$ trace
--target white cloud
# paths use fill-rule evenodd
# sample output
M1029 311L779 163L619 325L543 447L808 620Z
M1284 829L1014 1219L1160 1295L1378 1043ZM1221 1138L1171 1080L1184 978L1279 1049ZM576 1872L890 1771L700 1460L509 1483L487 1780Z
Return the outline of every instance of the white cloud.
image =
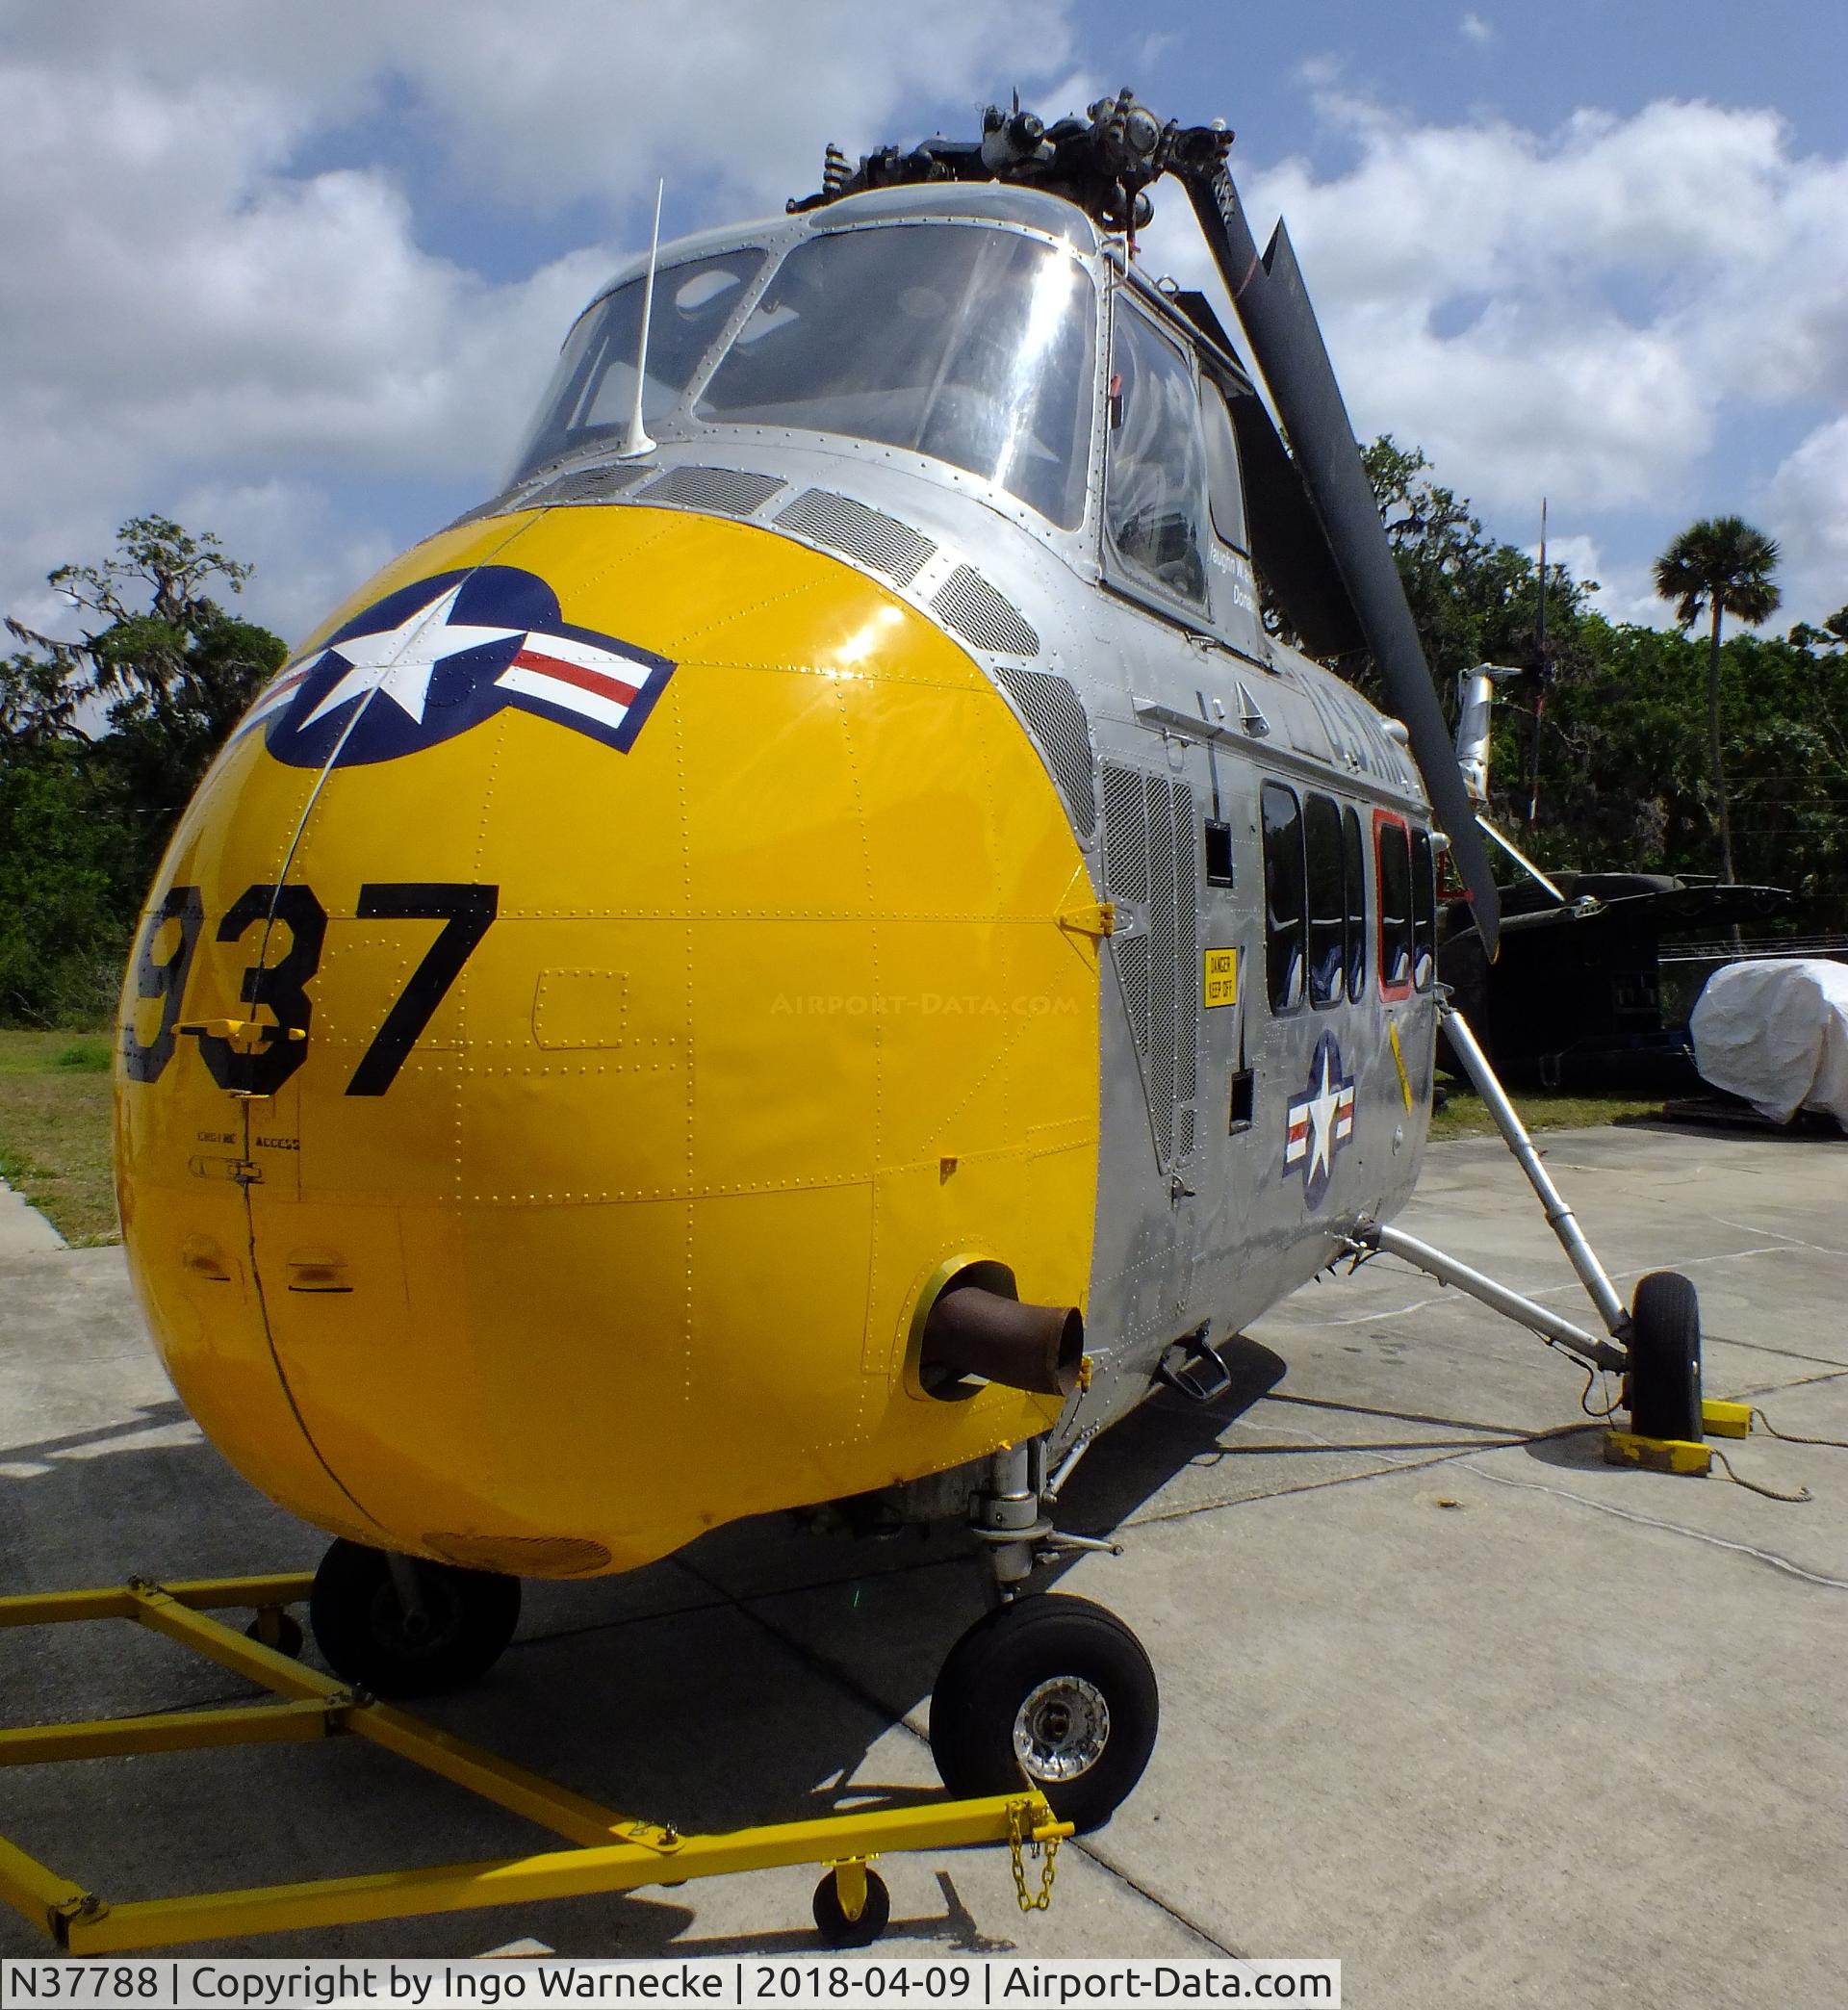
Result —
M1626 119L1585 111L1546 136L1500 120L1415 127L1361 98L1325 91L1318 102L1334 134L1359 153L1348 171L1323 177L1303 157L1244 167L1240 178L1253 219L1287 218L1357 430L1422 444L1446 480L1494 513L1526 513L1544 491L1570 513L1622 512L1662 521L1748 504L1771 470L1713 465L1722 422L1757 410L1848 401L1848 156L1799 155L1774 113L1656 102ZM1780 488L1840 528L1842 497L1831 488L1826 446L1779 477ZM1171 194L1150 237L1150 261L1198 275L1205 259ZM1791 550L1822 533L1794 527Z
M1764 502L1767 529L1779 539L1783 553L1782 580L1786 607L1794 617L1818 621L1848 602L1848 416L1817 427L1780 466L1768 484Z
M133 512L195 508L232 552L263 558L256 602L297 629L387 552L395 491L486 490L505 460L569 321L613 263L615 245L593 244L502 284L425 248L433 218L415 214L406 181L384 165L298 173L360 119L393 116L443 165L441 200L546 217L575 203L639 230L643 190L663 170L708 219L775 207L816 182L824 140L855 149L927 127L937 105L973 107L1017 77L1029 87L1070 59L1065 0L1026 0L1004 11L958 0L908 14L794 0L772 11L729 0L659 0L645 12L590 0L552 0L541 16L489 0L450 0L440 18L414 0L321 0L315 9L206 7L156 0L112 13L106 35L84 11L0 0L0 240L8 248L0 309L0 425L12 478L0 496L0 609L50 613L41 577L55 563L102 555L116 524ZM365 522L344 525L325 498L370 487L380 501Z
M1605 558L1599 539L1583 532L1551 530L1547 550L1549 566L1563 566L1574 580L1592 589L1589 604L1611 622L1656 626L1670 626L1673 614L1655 593L1650 568L1646 563L1615 563ZM1539 562L1538 539L1525 546L1528 555Z
M1495 29L1475 12L1465 12L1459 22L1459 31L1465 39L1478 45L1485 44L1494 39Z

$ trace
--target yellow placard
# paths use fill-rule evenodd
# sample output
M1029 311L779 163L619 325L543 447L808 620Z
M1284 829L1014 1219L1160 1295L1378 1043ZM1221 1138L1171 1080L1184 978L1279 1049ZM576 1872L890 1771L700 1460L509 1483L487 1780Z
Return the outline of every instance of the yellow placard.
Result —
M1204 953L1202 1002L1207 1009L1234 1005L1237 1001L1237 949L1232 947L1217 948L1208 947Z

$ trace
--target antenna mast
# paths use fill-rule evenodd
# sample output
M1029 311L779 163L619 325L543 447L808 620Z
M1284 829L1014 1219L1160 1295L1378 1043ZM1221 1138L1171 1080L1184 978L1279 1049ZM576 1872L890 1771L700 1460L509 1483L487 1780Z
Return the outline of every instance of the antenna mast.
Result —
M658 181L649 263L646 276L640 335L635 369L634 398L627 433L616 457L624 459L638 457L653 451L656 444L645 429L643 410L646 371L651 330L653 302L658 255L660 221L665 179Z

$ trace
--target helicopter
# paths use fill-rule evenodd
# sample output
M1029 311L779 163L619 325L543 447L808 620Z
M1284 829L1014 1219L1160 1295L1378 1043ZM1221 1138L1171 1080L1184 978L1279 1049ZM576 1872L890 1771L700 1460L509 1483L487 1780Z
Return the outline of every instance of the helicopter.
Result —
M309 1608L318 1647L341 1676L394 1697L475 1680L511 1640L524 1580L633 1570L740 1516L860 1503L911 1521L964 1516L993 1598L937 1675L930 1739L953 1791L1013 1791L1024 1772L1081 1829L1104 1822L1141 1778L1158 1731L1159 1685L1142 1644L1102 1605L1033 1585L1043 1565L1107 1543L1056 1528L1059 1490L1100 1433L1163 1386L1210 1403L1243 1325L1340 1259L1400 1253L1594 1367L1628 1372L1637 1429L1700 1435L1698 1310L1684 1279L1648 1279L1622 1304L1504 1104L1505 1130L1604 1322L1604 1340L1391 1227L1419 1179L1439 1025L1437 864L1453 863L1490 954L1500 913L1483 844L1287 234L1256 249L1219 127L1164 122L1127 91L1050 126L1017 105L987 113L979 139L827 159L822 189L774 219L659 244L615 275L572 327L510 477L494 496L384 568L296 649L214 760L158 872L124 985L115 1095L120 1219L141 1306L176 1391L236 1469L331 1537ZM1186 192L1245 335L1247 361L1204 297L1149 277L1135 251L1162 176ZM1319 661L1366 648L1394 714ZM1268 592L1301 647L1266 626Z

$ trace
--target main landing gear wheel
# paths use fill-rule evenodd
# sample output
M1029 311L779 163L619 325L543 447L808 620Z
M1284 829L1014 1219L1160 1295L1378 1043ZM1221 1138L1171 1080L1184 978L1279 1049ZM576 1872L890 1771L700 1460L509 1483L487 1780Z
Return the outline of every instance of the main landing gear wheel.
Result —
M1631 1431L1642 1437L1703 1442L1700 1319L1696 1289L1690 1280L1676 1273L1654 1273L1638 1280L1631 1310L1627 1394Z
M1108 1610L1071 1595L1043 1593L1021 1598L986 1615L958 1641L945 1662L932 1699L930 1738L939 1774L952 1792L963 1798L1007 1793L1026 1783L1040 1790L1059 1817L1084 1832L1100 1827L1137 1786L1153 1749L1159 1717L1158 1687L1146 1654L1131 1631Z
M890 1919L890 1894L883 1879L869 1868L864 1868L864 1894L859 1914L850 1918L843 1902L836 1871L829 1870L815 1888L812 1902L813 1918L823 1945L833 1948L860 1947L872 1944L886 1930Z
M510 1642L520 1615L521 1590L518 1579L449 1565L405 1559L403 1567L415 1572L419 1609L408 1610L391 1560L381 1551L339 1538L329 1548L316 1575L310 1602L310 1623L321 1654L339 1676L383 1698L402 1698L434 1694L467 1686L487 1671Z

